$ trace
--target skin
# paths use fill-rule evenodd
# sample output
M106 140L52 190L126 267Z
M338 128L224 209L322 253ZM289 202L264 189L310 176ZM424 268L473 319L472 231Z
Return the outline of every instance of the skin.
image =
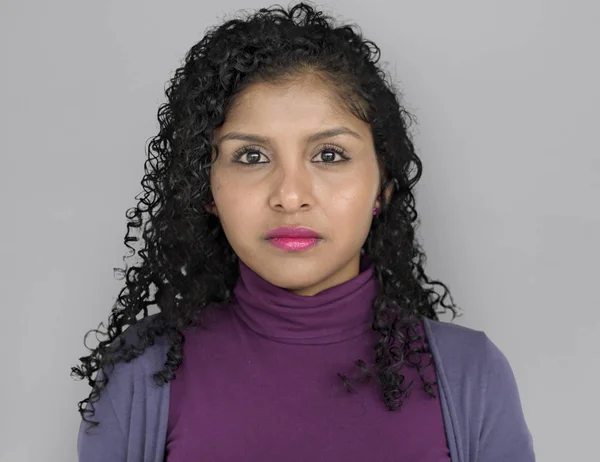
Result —
M360 250L367 237L373 216L373 208L381 206L377 198L380 189L381 175L374 147L370 126L345 109L327 83L314 77L307 76L279 84L255 83L241 93L227 113L224 124L214 132L214 142L218 147L219 156L211 169L211 187L215 204L208 209L218 215L227 238L234 251L245 264L267 281L300 295L310 296L351 279L359 274ZM275 247L265 239L266 232L280 226L304 226L320 234L322 238L316 246L306 251L290 252ZM344 133L309 141L308 137L322 131L342 127L351 130L355 135ZM256 135L266 139L259 141L246 141L230 137L233 132ZM235 162L235 152L246 145L254 148ZM332 151L331 147L341 148L349 160Z

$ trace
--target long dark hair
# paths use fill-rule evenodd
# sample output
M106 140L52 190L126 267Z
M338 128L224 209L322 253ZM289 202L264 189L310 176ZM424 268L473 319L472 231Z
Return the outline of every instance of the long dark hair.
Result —
M356 25L335 25L334 20L307 3L300 3L287 9L278 5L256 11L244 18L232 19L212 29L187 53L183 65L177 69L166 92L167 102L158 109L159 133L150 141L138 205L125 213L128 220L125 245L142 260L119 271L125 283L112 310L106 330L90 330L106 338L71 370L74 377L87 380L92 388L90 395L79 403L79 411L85 421L97 425L85 416L94 416L94 405L110 377L100 377L97 373L120 362L127 362L139 356L161 336L169 343L164 367L152 376L160 386L169 382L182 361L184 337L181 330L202 325L201 315L210 304L228 301L239 274L237 258L225 236L218 219L204 208L211 201L209 185L213 131L223 123L227 109L242 90L255 81L273 82L310 72L329 82L347 104L348 110L371 126L375 150L385 175L384 187L393 182L394 191L389 201L384 201L380 214L375 218L362 250L372 258L382 290L374 301L372 329L380 335L375 348L376 362L370 367L361 359L356 361L359 383L375 378L385 405L389 410L399 410L411 387L400 372L403 365L417 367L425 390L434 398L434 382L426 381L423 371L432 361L431 352L416 327L420 317L438 320L438 315L451 309L453 320L458 311L445 284L428 278L424 270L426 256L415 234L418 222L412 190L422 174L422 164L416 153L408 130L414 118L399 104L397 91L378 65L379 48L364 37ZM149 316L149 305L160 309L140 331L135 344L125 344L121 335L130 326ZM338 372L344 387L351 392L353 380ZM138 242L143 245L137 251L132 244ZM443 289L441 296L434 290L436 286ZM140 238L131 234L140 229Z

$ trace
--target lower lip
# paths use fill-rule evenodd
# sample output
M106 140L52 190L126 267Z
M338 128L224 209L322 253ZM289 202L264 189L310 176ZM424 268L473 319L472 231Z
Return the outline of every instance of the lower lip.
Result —
M316 238L273 238L268 241L276 247L280 248L287 251L295 251L293 252L303 251L307 250L317 245L317 244L320 239Z

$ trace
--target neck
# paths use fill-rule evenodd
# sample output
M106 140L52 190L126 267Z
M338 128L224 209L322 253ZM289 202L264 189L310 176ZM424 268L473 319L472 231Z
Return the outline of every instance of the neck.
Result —
M370 329L372 321L372 303L380 288L374 276L374 265L368 256L361 256L359 270L355 276L339 284L326 288L311 296L299 294L274 285L262 278L240 260L240 277L234 289L232 309L248 327L257 333L272 340L285 343L312 344L337 343L348 339Z

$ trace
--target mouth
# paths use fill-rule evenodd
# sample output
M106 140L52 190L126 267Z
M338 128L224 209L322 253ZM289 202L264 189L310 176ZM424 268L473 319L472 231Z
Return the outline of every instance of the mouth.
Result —
M267 239L270 244L286 251L295 252L306 251L316 246L322 238L319 234L307 228L299 227L281 227L270 231L267 235Z

